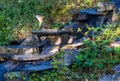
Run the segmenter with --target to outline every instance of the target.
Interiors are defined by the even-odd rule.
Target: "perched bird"
[[[35,15],[34,17],[38,20],[39,24],[40,29],[41,27],[43,22],[44,16]]]

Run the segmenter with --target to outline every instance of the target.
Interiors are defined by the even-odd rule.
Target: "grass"
[[[70,21],[71,16],[77,11],[81,9],[84,9],[89,8],[97,5],[95,4],[100,0],[28,0],[30,1],[26,0],[1,0],[0,3],[0,37],[1,35],[0,41],[0,45],[4,45],[9,41],[15,39],[22,39],[26,37],[26,36],[30,34],[31,30],[39,30],[39,27],[38,22],[34,17],[34,15],[41,15],[45,16],[44,22],[45,26],[46,26],[50,28],[59,28],[59,27],[64,25],[69,19]]]

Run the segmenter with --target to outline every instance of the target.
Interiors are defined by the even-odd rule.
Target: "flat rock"
[[[32,53],[36,54],[34,53],[39,53],[39,47],[35,46],[37,47],[29,46],[0,46],[0,53],[11,54],[9,53],[18,54],[34,54]]]
[[[96,8],[92,8],[90,9],[82,10],[78,11],[80,12],[92,15],[104,15],[108,13],[106,12],[98,12]]]
[[[49,65],[35,65],[37,66],[32,66],[25,69],[28,71],[41,71],[46,70],[53,69],[53,66]]]
[[[40,36],[56,36],[65,34],[69,34],[71,32],[69,31],[62,30],[50,29],[46,29],[44,30],[36,30],[32,31],[32,35],[33,34]]]
[[[50,59],[55,53],[59,51],[59,47],[61,46],[54,46],[51,50],[46,53],[48,54],[0,54],[0,57],[6,59],[14,60],[19,61],[29,61],[42,60],[46,60],[46,61]]]

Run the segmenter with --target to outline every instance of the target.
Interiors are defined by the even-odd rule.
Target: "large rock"
[[[32,54],[39,53],[39,47],[35,46],[37,47],[27,46],[0,46],[0,53],[3,54],[1,53],[10,54],[12,53],[13,54]]]
[[[64,62],[65,66],[70,67],[72,64],[74,60],[75,56],[79,54],[79,51],[77,50],[64,50],[64,54],[65,52],[64,57]]]
[[[52,48],[49,49],[51,50],[46,50],[46,52],[43,52],[46,54],[0,54],[0,57],[5,59],[9,59],[19,61],[28,61],[41,60],[49,60],[54,54],[55,56],[55,53],[59,51],[60,46],[55,46]]]

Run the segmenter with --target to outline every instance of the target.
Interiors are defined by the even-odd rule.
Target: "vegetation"
[[[120,63],[120,47],[117,47],[113,48],[109,45],[114,41],[112,40],[120,36],[120,26],[114,27],[112,26],[114,25],[106,25],[105,28],[101,28],[102,32],[102,33],[96,36],[95,35],[91,38],[93,39],[84,39],[85,49],[81,50],[80,51],[78,55],[76,56],[73,64],[71,68],[68,68],[64,66],[63,55],[64,57],[64,52],[60,52],[60,53],[53,57],[53,62],[51,63],[54,67],[56,69],[52,70],[46,71],[36,74],[38,73],[33,73],[30,80],[43,81],[97,81],[98,79],[98,77],[100,77],[102,73],[111,74],[112,74],[115,72],[110,68],[114,65]],[[97,29],[92,28],[89,30],[93,30],[95,34],[98,29],[99,31],[99,28]],[[56,60],[61,59],[61,62],[60,62]],[[60,67],[61,65],[62,67],[62,68]]]
[[[33,30],[39,30],[38,23],[34,18],[34,15],[44,15],[45,17],[44,23],[51,28],[57,28],[63,25],[70,19],[72,14],[76,11],[80,9],[84,9],[88,8],[93,7],[93,3],[96,7],[96,3],[100,0],[1,0],[0,3],[0,45],[5,45],[10,41],[14,39],[18,40],[23,38],[25,36],[29,35],[30,31]],[[89,29],[90,31],[93,30],[95,34],[91,39],[85,39],[84,42],[86,49],[80,51],[78,55],[76,57],[72,67],[68,68],[64,66],[64,61],[63,64],[62,64],[57,61],[56,61],[59,57],[62,60],[64,53],[62,52],[56,56],[53,57],[53,60],[52,65],[56,68],[53,70],[51,70],[38,73],[33,73],[30,77],[30,81],[81,81],[97,81],[97,79],[101,74],[102,71],[105,71],[107,73],[112,73],[110,72],[109,72],[111,67],[112,66],[120,62],[120,48],[117,47],[115,48],[110,47],[110,43],[114,41],[115,38],[120,37],[120,25],[114,27],[114,24],[110,24],[103,27],[99,27],[99,29],[95,29],[91,27]],[[101,28],[101,32],[97,32],[100,30]],[[61,65],[64,67],[59,67]],[[25,79],[24,76],[23,79]]]
[[[20,39],[24,38],[29,34],[31,30],[37,30],[39,29],[38,22],[35,20],[34,15],[41,15],[45,16],[45,20],[44,21],[45,25],[50,27],[51,28],[57,28],[64,24],[65,23],[70,19],[72,14],[76,12],[77,10],[82,9],[88,8],[93,6],[93,4],[95,5],[100,0],[28,0],[1,0],[0,3],[0,38],[0,45],[5,45],[9,41],[15,39]]]

